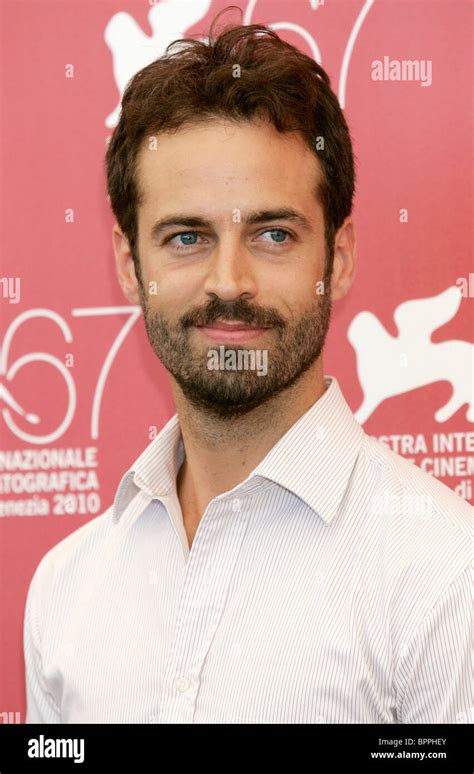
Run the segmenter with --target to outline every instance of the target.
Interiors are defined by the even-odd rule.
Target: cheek
[[[300,270],[285,271],[280,278],[274,275],[266,285],[262,284],[261,289],[261,297],[266,299],[264,306],[271,306],[280,310],[287,319],[295,319],[314,305],[321,298],[318,294],[318,285],[322,279],[322,274],[316,271],[314,265],[310,269],[308,266],[306,271]]]
[[[163,269],[148,268],[144,280],[145,292],[148,288],[147,299],[149,309],[157,311],[172,324],[176,323],[187,310],[205,305],[206,301],[202,293],[202,285],[191,271],[180,271]]]

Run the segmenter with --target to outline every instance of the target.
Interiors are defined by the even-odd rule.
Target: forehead
[[[233,122],[225,120],[213,120],[205,123],[189,124],[172,133],[168,132],[146,138],[137,158],[137,181],[144,207],[160,208],[186,204],[190,206],[204,203],[207,196],[217,197],[224,207],[258,206],[262,198],[268,199],[276,194],[288,204],[302,206],[306,198],[308,206],[316,204],[315,191],[322,174],[319,161],[298,133],[279,133],[272,125],[265,122]]]

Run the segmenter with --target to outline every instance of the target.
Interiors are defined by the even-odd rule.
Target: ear
[[[354,223],[349,216],[344,222],[338,231],[335,237],[333,271],[331,279],[331,292],[333,301],[343,298],[347,294],[351,287],[355,275],[356,241]]]
[[[136,304],[140,304],[139,284],[136,276],[134,262],[128,241],[116,222],[113,227],[112,232],[112,243],[115,256],[117,276],[124,295],[129,302]]]

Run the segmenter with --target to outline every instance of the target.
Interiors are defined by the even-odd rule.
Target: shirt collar
[[[345,399],[336,378],[325,375],[326,391],[288,430],[253,471],[254,475],[262,475],[294,493],[308,504],[328,524],[337,511],[347,486],[364,437],[364,430],[355,417]]]
[[[336,377],[325,375],[326,391],[289,429],[277,442],[245,480],[234,489],[243,488],[247,481],[251,484],[257,475],[289,490],[304,501],[327,523],[334,517],[345,491],[362,443],[364,431],[354,416],[342,393]],[[140,490],[150,498],[170,496],[176,494],[176,476],[184,457],[184,448],[177,414],[175,414],[124,475],[118,487],[113,505],[113,521],[118,522],[124,511]]]

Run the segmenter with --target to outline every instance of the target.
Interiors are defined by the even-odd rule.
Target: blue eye
[[[291,237],[291,234],[285,230],[280,228],[273,228],[271,229],[267,229],[262,235],[266,233],[269,233],[273,235],[277,234],[283,237],[283,239],[276,239],[275,244],[279,243],[283,243],[284,238],[287,237]]]
[[[170,238],[170,243],[173,239],[178,238],[185,240],[184,244],[178,245],[178,249],[181,247],[193,246],[197,243],[194,241],[186,241],[190,238],[192,240],[198,236],[197,232],[182,232],[177,234]]]
[[[180,231],[180,234],[174,234],[167,239],[166,241],[179,252],[187,251],[186,250],[187,247],[194,247],[198,244],[197,239],[199,238],[199,234],[195,231]],[[174,239],[179,239],[182,241],[174,244]]]

